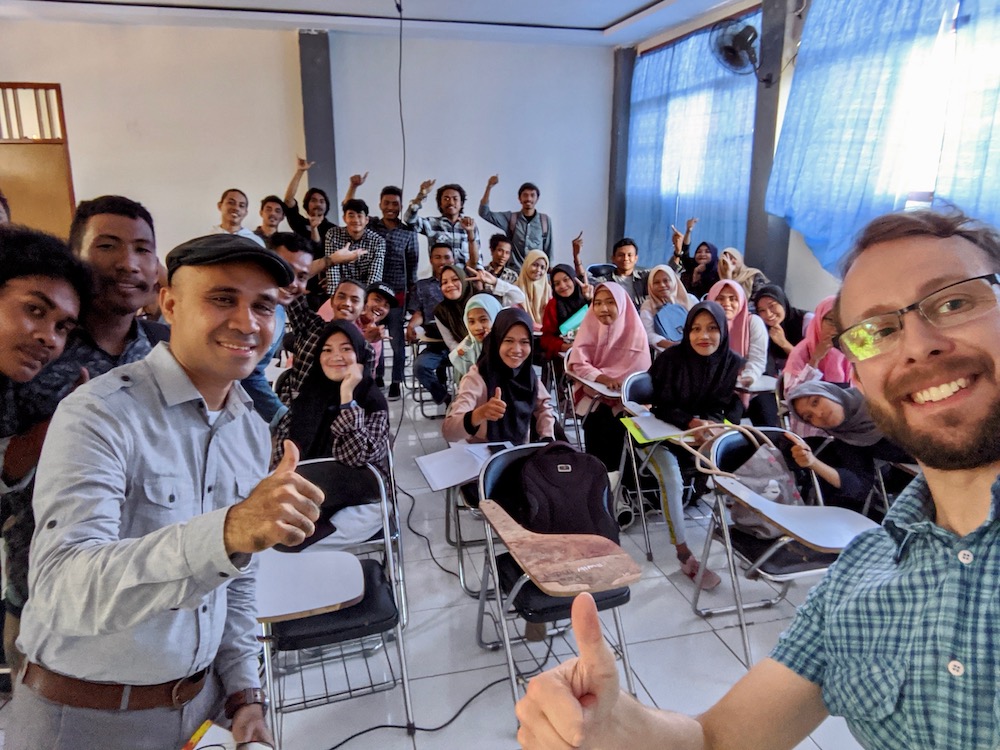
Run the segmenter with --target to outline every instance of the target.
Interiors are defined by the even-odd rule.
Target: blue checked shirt
[[[429,217],[421,217],[417,215],[420,204],[411,203],[404,214],[402,221],[428,238],[429,245],[435,242],[443,242],[451,246],[457,265],[463,266],[469,263],[469,241],[467,231],[461,226],[460,221],[452,222],[443,216]],[[474,231],[474,239],[481,253],[482,247],[478,227]]]
[[[862,534],[849,545],[821,583],[813,589],[788,630],[782,636],[770,656],[822,688],[823,701],[831,714],[845,717],[855,738],[868,750],[991,750],[1000,747],[998,726],[1000,659],[1000,482],[993,484],[990,518],[979,528],[962,539],[935,524],[932,498],[922,475],[902,493],[879,529]]]

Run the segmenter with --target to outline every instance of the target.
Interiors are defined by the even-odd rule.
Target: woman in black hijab
[[[524,444],[530,440],[532,425],[540,439],[552,439],[554,435],[554,416],[549,404],[549,394],[533,371],[531,361],[533,321],[526,311],[515,308],[500,310],[494,321],[493,327],[483,343],[483,353],[462,380],[443,424],[442,432],[447,441],[497,442],[508,441],[514,444]]]
[[[752,299],[756,314],[761,317],[768,329],[769,339],[765,374],[776,376],[780,374],[792,349],[803,339],[811,314],[791,306],[783,289],[778,284],[766,284],[758,289]]]
[[[580,282],[574,270],[568,264],[560,264],[553,267],[550,273],[553,295],[546,306],[543,317],[540,345],[545,357],[553,360],[571,347],[571,338],[565,337],[558,329],[563,323],[589,304],[589,296],[592,292],[591,286]]]
[[[694,305],[687,316],[681,342],[667,349],[654,360],[649,372],[652,379],[653,395],[652,411],[656,417],[683,430],[710,425],[725,420],[739,422],[742,404],[734,390],[744,361],[729,348],[727,321],[722,307],[715,302],[707,301]],[[700,565],[687,546],[683,512],[683,483],[677,458],[670,450],[655,449],[649,465],[659,482],[664,513],[683,573],[694,581]],[[706,568],[701,581],[702,589],[712,589],[720,583],[719,575]]]

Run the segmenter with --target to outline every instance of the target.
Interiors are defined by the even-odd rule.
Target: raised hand
[[[699,220],[698,218],[690,218],[686,220],[686,232],[690,233]]]
[[[318,229],[318,228],[326,218],[324,215],[320,214],[312,215],[311,213],[308,217],[308,222],[311,229]]]
[[[362,175],[358,174],[352,175],[349,179],[350,185],[355,188],[363,185],[368,175],[367,171]]]
[[[297,157],[297,171],[307,171],[316,163],[313,161],[308,161],[301,157]]]
[[[581,251],[583,246],[583,232],[581,231],[572,241],[572,252],[574,260],[578,260]]]
[[[348,243],[344,246],[328,256],[333,264],[340,264],[349,263],[357,260],[367,254],[367,250],[363,248],[351,250],[351,244]]]
[[[566,661],[554,668],[537,676],[530,681],[525,696],[516,705],[516,714],[520,723],[517,738],[522,747],[530,750],[554,748],[613,747],[615,727],[614,711],[620,695],[618,671],[613,654],[604,640],[595,604],[591,594],[577,595],[572,607],[572,624],[580,656]]]
[[[422,182],[420,186],[420,193],[425,196],[427,195],[436,182],[436,179],[430,179]]]
[[[324,497],[322,490],[296,473],[300,450],[291,440],[285,440],[284,455],[272,474],[261,481],[245,500],[230,507],[224,525],[224,544],[228,554],[258,552],[280,543],[289,546],[298,545],[313,533]]]
[[[341,403],[347,403],[352,400],[355,389],[362,380],[364,374],[363,369],[363,365],[359,363],[355,363],[347,368],[347,375],[341,383]]]
[[[499,181],[498,173],[488,177],[487,186],[491,188],[497,185]]]
[[[462,216],[459,220],[460,225],[467,233],[472,234],[474,233],[476,226],[474,218],[470,216]]]

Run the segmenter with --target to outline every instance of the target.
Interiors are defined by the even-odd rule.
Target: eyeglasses
[[[897,347],[901,339],[899,334],[903,327],[903,315],[916,310],[923,319],[936,328],[948,328],[964,324],[977,319],[997,308],[999,302],[992,286],[1000,284],[1000,274],[994,273],[968,279],[945,287],[904,308],[865,319],[841,332],[838,338],[838,345],[845,354],[857,363],[891,351]]]

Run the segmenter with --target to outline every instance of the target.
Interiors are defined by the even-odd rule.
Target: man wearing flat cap
[[[144,360],[119,367],[75,390],[56,410],[40,458],[34,501],[35,525],[29,579],[31,596],[24,611],[20,643],[28,664],[17,680],[6,750],[178,750],[204,720],[227,714],[236,742],[270,742],[258,672],[252,554],[280,543],[296,545],[312,532],[323,492],[295,473],[298,453],[290,443],[275,472],[265,478],[270,448],[266,424],[253,413],[251,400],[237,382],[250,373],[270,344],[279,288],[292,283],[292,268],[274,253],[238,236],[213,235],[184,242],[167,256],[168,285],[160,291],[161,311],[172,327],[170,344],[160,343]]]

